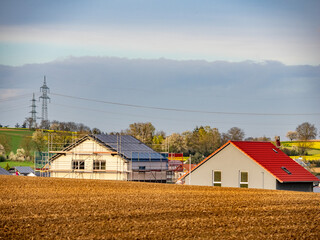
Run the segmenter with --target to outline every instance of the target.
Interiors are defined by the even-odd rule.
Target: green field
[[[7,164],[8,163],[10,167],[23,166],[28,166],[34,168],[34,163],[30,161],[26,161],[22,162],[20,161],[7,161],[5,162],[0,162],[0,167],[4,168]]]
[[[27,137],[31,137],[34,131],[32,130],[20,128],[0,128],[0,135],[4,135],[9,137],[9,143],[11,147],[10,151],[12,151],[15,153],[16,151],[20,146],[22,142],[24,137],[29,136]],[[9,152],[6,153],[9,154]]]
[[[310,148],[307,149],[308,156],[301,156],[304,160],[320,160],[320,142],[319,140],[315,140],[313,141],[309,141],[312,143]],[[284,141],[286,142],[281,142],[281,146],[285,147],[286,148],[292,149],[294,147],[298,147],[299,143],[299,141]],[[301,157],[299,156],[291,156],[292,158],[296,158]]]

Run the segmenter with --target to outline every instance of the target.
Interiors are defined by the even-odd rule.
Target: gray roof
[[[18,167],[13,167],[21,174],[25,174],[34,173],[34,171],[31,167],[21,166],[16,166]]]
[[[0,175],[11,175],[8,171],[1,167],[0,168]]]
[[[97,135],[90,135],[94,138],[105,145],[120,153],[128,159],[135,161],[145,160],[158,161],[167,161],[167,158],[166,158],[143,143],[132,136],[128,135],[110,135],[101,134]]]

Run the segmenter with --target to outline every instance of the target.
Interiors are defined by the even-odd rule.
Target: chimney
[[[280,140],[280,136],[275,136],[276,147],[279,148],[280,148],[281,145]]]

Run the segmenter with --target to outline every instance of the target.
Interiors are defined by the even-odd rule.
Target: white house
[[[50,158],[49,171],[51,177],[74,178],[94,179],[117,180],[145,181],[152,182],[166,182],[167,159],[130,135],[108,135],[100,134],[98,135],[88,135],[82,138],[62,151],[57,152],[57,154]]]
[[[318,182],[318,179],[307,170],[289,157],[271,143],[265,142],[230,141],[205,159],[190,171],[180,178],[178,182],[182,184],[227,187],[241,187],[246,188],[269,189],[291,190],[298,191],[312,191],[314,182]]]

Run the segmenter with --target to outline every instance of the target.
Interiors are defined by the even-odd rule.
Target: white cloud
[[[320,48],[319,44],[313,44],[303,45],[303,39],[286,39],[282,36],[270,38],[266,35],[255,35],[251,33],[238,33],[232,34],[232,28],[227,32],[220,29],[203,29],[200,31],[173,30],[153,29],[136,29],[120,28],[111,26],[96,28],[88,27],[66,26],[37,26],[29,27],[0,27],[1,36],[0,41],[4,43],[33,44],[45,44],[54,49],[64,48],[65,56],[76,55],[74,56],[95,55],[105,56],[109,55],[133,58],[156,58],[163,57],[181,60],[190,59],[203,59],[211,61],[217,60],[238,61],[242,61],[248,59],[260,61],[267,59],[282,61],[287,64],[309,64],[316,65],[320,63],[320,58],[316,50]],[[59,54],[56,58],[61,57],[61,50]]]
[[[13,89],[1,89],[0,87],[0,101],[7,100],[9,100],[17,97],[23,95],[21,94],[25,93],[25,90],[21,89],[11,88]]]

